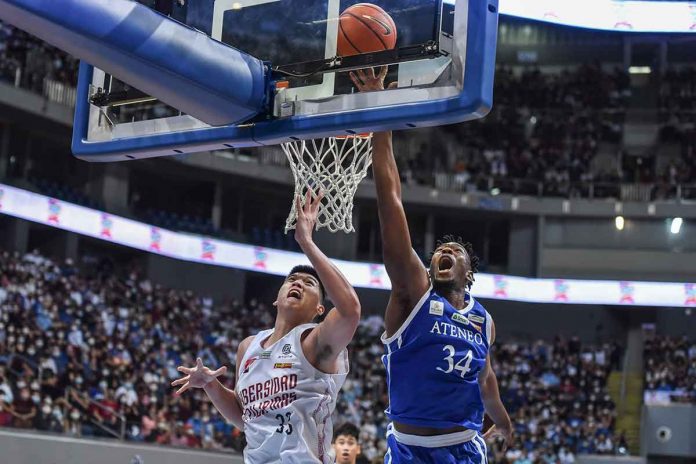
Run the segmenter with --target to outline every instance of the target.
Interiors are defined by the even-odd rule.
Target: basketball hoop
[[[352,222],[353,199],[359,184],[365,177],[372,160],[372,134],[368,133],[311,140],[300,140],[284,143],[282,147],[289,161],[295,182],[295,195],[299,195],[304,200],[304,194],[308,188],[316,193],[320,188],[324,193],[324,198],[320,207],[317,220],[317,229],[325,227],[334,233],[341,230],[347,233],[355,231]],[[297,214],[294,201],[286,223],[285,232],[295,228]]]

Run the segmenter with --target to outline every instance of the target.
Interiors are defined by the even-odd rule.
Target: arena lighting
[[[649,66],[631,66],[628,71],[630,75],[631,74],[637,75],[640,74],[651,74],[652,70]]]
[[[613,31],[634,32],[696,33],[696,2],[680,1],[582,0],[499,0],[499,12],[506,15],[569,26]],[[454,4],[456,0],[443,0],[447,3]]]
[[[670,231],[673,234],[679,234],[683,223],[683,219],[681,217],[677,217],[671,220]]]
[[[308,260],[303,254],[174,231],[77,205],[0,183],[0,214],[7,215],[154,254],[188,262],[192,262],[286,277],[288,269],[298,264],[308,264]],[[473,291],[474,297],[535,303],[617,305],[629,309],[639,306],[682,308],[693,306],[696,284],[687,282],[662,282],[532,278],[496,274],[478,273]],[[391,286],[383,264],[351,261],[333,260],[355,287],[388,290]]]
[[[624,229],[625,221],[623,217],[624,216],[617,216],[615,219],[615,226],[617,230],[621,231]]]

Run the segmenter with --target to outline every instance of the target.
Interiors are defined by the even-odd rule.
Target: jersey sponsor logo
[[[461,323],[465,325],[469,325],[470,323],[469,318],[458,313],[454,313],[452,316],[453,321]]]
[[[429,314],[438,316],[442,316],[444,313],[444,303],[439,301],[430,301],[430,303]]]
[[[270,359],[271,355],[271,351],[264,351],[260,354],[259,359]]]
[[[459,327],[453,324],[447,323],[448,322],[435,321],[430,333],[452,337],[460,339],[480,345],[485,345],[481,333],[476,333],[468,329]]]
[[[253,357],[248,359],[247,359],[245,363],[243,368],[242,373],[248,373],[249,370],[251,365],[257,360],[260,358],[256,357]]]
[[[468,318],[471,322],[475,322],[481,324],[482,324],[486,321],[485,320],[483,317],[475,315],[471,314],[473,315],[469,315]]]
[[[274,368],[279,369],[288,369],[293,367],[293,363],[275,363],[274,366]]]
[[[475,329],[479,332],[481,332],[481,326],[476,324],[472,322],[472,318],[470,315],[469,317],[462,315],[458,313],[454,313],[452,316],[453,321],[461,323],[465,325],[469,325]]]
[[[282,350],[282,354],[277,356],[280,359],[286,359],[293,358],[295,357],[293,353],[292,352],[292,345],[288,343],[283,346]]]

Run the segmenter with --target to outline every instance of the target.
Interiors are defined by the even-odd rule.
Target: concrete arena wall
[[[5,429],[0,429],[0,463],[5,464],[179,464],[242,464],[243,460],[241,454],[207,452],[131,442],[126,443],[113,440],[102,440],[75,438],[65,436]]]
[[[641,441],[641,453],[651,457],[650,461],[655,463],[670,462],[678,462],[683,464],[696,462],[696,406],[689,404],[672,404],[668,405],[644,405],[642,411],[641,430],[642,434]]]

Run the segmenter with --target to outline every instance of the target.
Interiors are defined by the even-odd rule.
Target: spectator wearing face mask
[[[64,432],[70,435],[78,437],[82,435],[82,426],[81,419],[82,415],[77,408],[70,408],[68,414],[64,418],[64,422],[63,426]]]
[[[0,320],[4,322],[5,341],[0,343],[0,401],[0,418],[16,419],[9,411],[20,395],[21,388],[29,387],[29,413],[33,407],[39,417],[35,426],[46,427],[44,404],[52,400],[52,411],[66,434],[77,436],[107,435],[92,423],[95,419],[88,398],[101,402],[113,400],[112,408],[126,419],[126,440],[217,449],[221,447],[243,449],[244,433],[222,421],[207,403],[196,397],[173,399],[167,395],[167,385],[177,374],[172,367],[186,362],[186,352],[215,358],[219,363],[234,366],[235,341],[259,331],[262,326],[272,323],[272,310],[259,299],[221,303],[205,299],[190,292],[167,289],[131,274],[122,279],[118,272],[64,272],[65,265],[33,253],[29,256],[0,252],[0,285],[8,292],[4,303],[0,303]],[[568,455],[596,451],[599,446],[608,449],[607,442],[619,446],[613,430],[614,406],[605,394],[610,362],[602,362],[615,348],[610,345],[590,347],[577,340],[560,339],[531,344],[502,341],[494,357],[501,393],[509,404],[519,440],[490,462],[512,464],[518,460],[556,459],[569,461]],[[385,446],[384,370],[378,360],[383,348],[378,338],[384,322],[375,315],[362,321],[354,339],[350,356],[353,369],[336,406],[337,424],[348,420],[360,427],[360,452],[357,462],[383,462]],[[676,344],[669,366],[682,366],[685,377],[664,380],[692,386],[696,348],[680,342]],[[38,330],[33,312],[24,310],[40,299],[53,318],[51,329]],[[84,345],[73,346],[68,339],[74,327],[83,333]],[[33,345],[38,367],[26,362],[26,350]],[[70,304],[55,305],[56,295],[69,295]],[[70,305],[74,315],[62,322],[59,316]],[[126,334],[119,331],[123,313],[128,315]],[[3,368],[2,355],[14,370]],[[661,365],[655,376],[670,370]],[[110,336],[106,322],[113,321]],[[37,403],[31,401],[33,385]],[[564,455],[556,444],[565,444]],[[604,436],[602,445],[597,441],[600,433]],[[663,347],[655,345],[656,354]]]
[[[50,398],[46,398],[42,404],[41,408],[36,416],[34,420],[34,427],[39,430],[59,433],[63,431],[63,427],[58,417],[53,413],[52,402]]]

